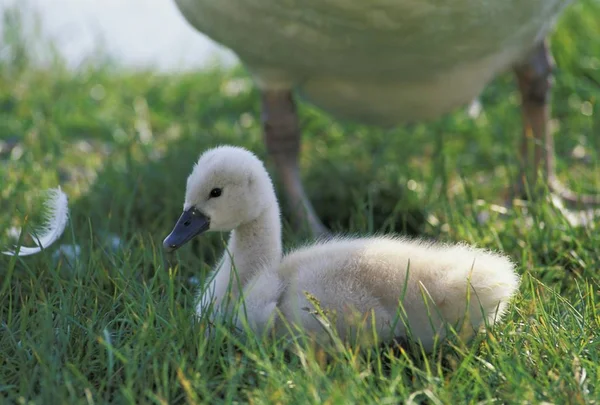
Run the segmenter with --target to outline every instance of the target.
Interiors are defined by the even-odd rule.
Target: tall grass
[[[42,190],[60,184],[70,197],[72,219],[61,241],[40,255],[24,258],[0,257],[0,401],[25,404],[78,403],[378,403],[598,403],[600,370],[599,236],[592,220],[586,227],[573,226],[559,210],[545,200],[506,211],[498,205],[517,168],[516,145],[521,132],[518,96],[511,74],[498,77],[483,93],[484,114],[472,121],[462,110],[436,121],[387,131],[336,121],[306,104],[300,106],[304,135],[303,172],[309,192],[321,217],[336,231],[396,232],[454,241],[464,241],[507,252],[517,263],[524,283],[504,322],[468,345],[444,345],[428,356],[415,356],[394,346],[356,352],[349,348],[328,353],[304,343],[292,353],[283,350],[281,343],[240,338],[221,327],[211,339],[204,338],[204,324],[193,321],[194,292],[223,247],[223,235],[205,236],[168,258],[160,247],[181,209],[186,177],[198,155],[207,147],[227,142],[248,147],[264,158],[257,94],[242,68],[173,75],[122,71],[114,67],[84,67],[76,71],[65,70],[60,61],[41,69],[31,62],[17,25],[13,34],[3,36],[0,79],[0,245],[12,243],[5,230],[39,224]],[[598,170],[600,95],[600,7],[596,1],[584,0],[571,7],[561,20],[551,44],[558,64],[553,102],[560,177],[576,190],[600,191]],[[284,243],[290,247],[306,238],[286,230]],[[447,178],[449,193],[441,192],[442,177]],[[80,255],[68,253],[77,244]]]

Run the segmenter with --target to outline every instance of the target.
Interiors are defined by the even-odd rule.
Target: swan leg
[[[520,150],[521,160],[520,175],[515,192],[517,197],[526,197],[526,184],[534,190],[538,180],[538,172],[541,168],[543,178],[550,190],[567,202],[588,205],[600,204],[600,196],[590,195],[579,195],[561,185],[555,174],[555,155],[553,135],[549,129],[551,82],[554,63],[546,41],[543,41],[534,48],[523,63],[514,68],[522,100],[523,132]],[[531,153],[533,148],[533,158]]]
[[[315,236],[327,234],[327,230],[318,217],[309,199],[306,194],[300,178],[299,160],[300,142],[301,135],[296,107],[291,90],[265,90],[261,92],[262,102],[262,120],[266,146],[269,154],[275,164],[280,180],[283,186],[287,201],[292,210],[292,224],[295,229],[299,229],[306,223]]]

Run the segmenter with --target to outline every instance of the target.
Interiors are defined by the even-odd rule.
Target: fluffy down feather
[[[15,250],[1,252],[6,255],[11,255],[26,256],[36,254],[47,248],[60,238],[67,224],[69,215],[67,195],[59,187],[47,190],[48,198],[45,202],[46,216],[44,225],[39,229],[34,231],[31,235],[37,247],[29,247],[21,246],[19,250],[15,245]],[[18,234],[22,231],[18,229]]]

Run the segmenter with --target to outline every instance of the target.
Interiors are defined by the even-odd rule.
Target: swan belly
[[[305,97],[318,106],[337,115],[371,123],[392,124],[408,120],[435,117],[473,99],[494,75],[518,61],[551,27],[555,18],[571,0],[376,0],[367,2],[354,0],[175,0],[186,19],[201,32],[234,51],[247,67],[261,89],[285,89],[297,87]]]
[[[395,76],[383,79],[375,78],[348,78],[337,76],[324,76],[316,75],[304,81],[298,86],[302,97],[337,117],[363,123],[384,126],[392,126],[402,123],[435,118],[475,99],[481,92],[486,84],[498,73],[519,57],[522,52],[520,48],[511,48],[479,60],[466,62],[455,67],[441,70],[428,77],[407,81],[404,76],[400,77]]]

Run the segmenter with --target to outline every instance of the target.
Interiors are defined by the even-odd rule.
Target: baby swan
[[[291,325],[312,335],[318,339],[327,338],[329,332],[314,313],[314,301],[304,293],[316,298],[341,340],[356,338],[357,331],[365,329],[380,342],[401,337],[410,337],[418,341],[428,350],[432,348],[436,335],[444,338],[446,322],[456,327],[463,321],[471,332],[486,321],[491,324],[501,317],[519,284],[519,279],[507,258],[491,252],[462,245],[450,246],[387,236],[354,238],[340,237],[306,246],[284,255],[282,250],[280,212],[271,180],[262,162],[251,152],[239,147],[221,146],[207,151],[201,155],[188,179],[183,213],[172,231],[164,240],[165,249],[172,252],[197,235],[207,231],[231,231],[226,252],[216,266],[211,283],[200,292],[196,314],[200,315],[211,309],[211,319],[230,310],[226,308],[227,297],[237,300],[242,292],[244,307],[238,313],[238,326],[244,318],[255,333],[274,330],[278,334],[286,333]]]

